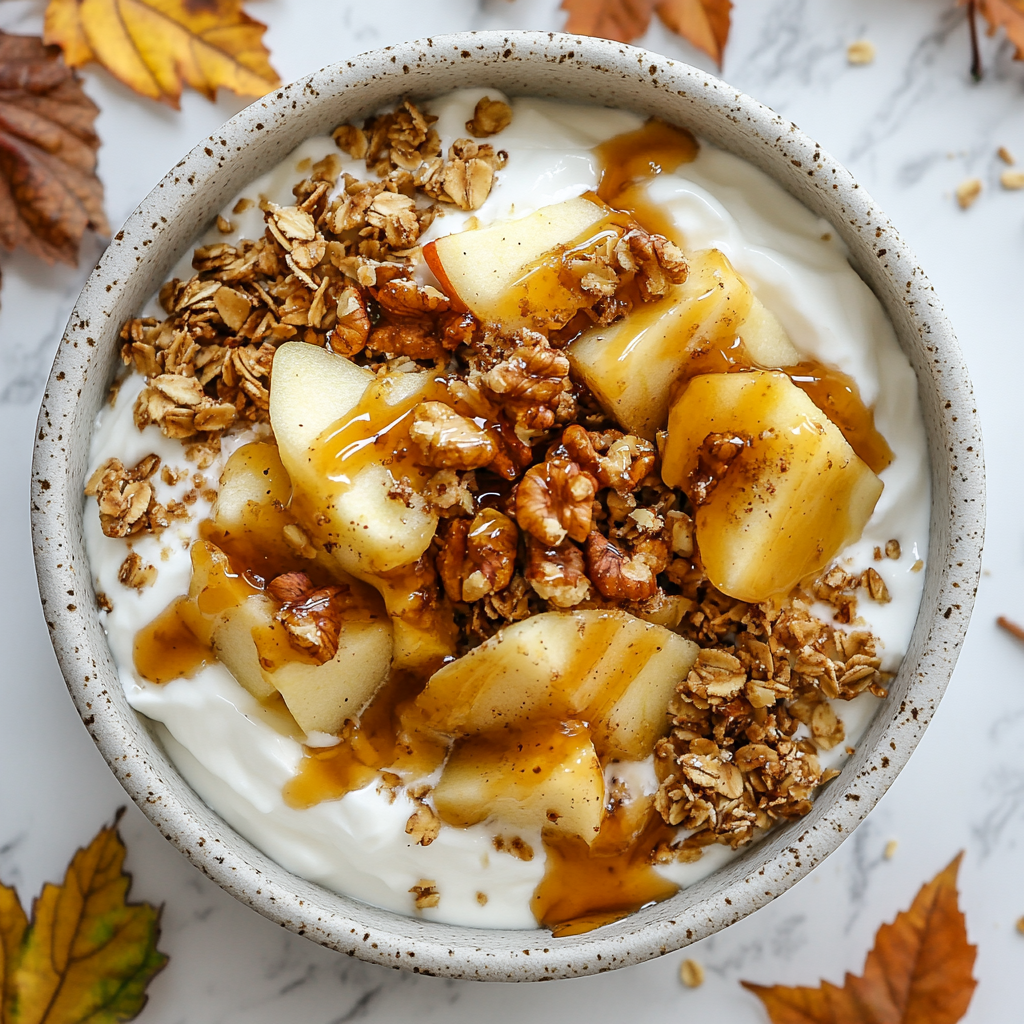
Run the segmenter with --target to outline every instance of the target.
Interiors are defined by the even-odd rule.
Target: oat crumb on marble
[[[859,66],[867,65],[874,62],[876,54],[876,48],[870,41],[863,39],[854,42],[849,45],[847,49],[847,60],[850,65]]]
[[[1000,182],[1003,188],[1009,190],[1018,190],[1024,188],[1024,172],[1015,170],[1007,170],[1002,173],[1000,177]]]
[[[898,841],[894,839],[890,839],[886,844],[883,855],[886,860],[892,860],[896,853],[898,846]]]
[[[695,988],[701,986],[705,979],[705,974],[703,966],[697,961],[689,958],[683,960],[680,966],[679,974],[681,982],[688,988]]]
[[[980,179],[976,178],[968,178],[963,181],[956,187],[955,194],[958,205],[965,210],[969,208],[978,198],[982,190],[982,183]]]
[[[997,152],[997,156],[1006,164],[1012,166],[1015,164],[1015,159],[1008,149],[1004,146],[1000,146]]]

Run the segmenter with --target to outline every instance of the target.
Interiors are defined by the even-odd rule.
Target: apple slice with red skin
[[[609,208],[595,196],[583,195],[536,211],[526,217],[447,235],[428,243],[423,250],[426,262],[458,312],[470,311],[481,321],[501,323],[509,327],[537,327],[538,319],[569,298],[568,288],[563,296],[558,296],[559,285],[545,279],[536,311],[531,312],[530,292],[521,286],[524,278],[542,262],[543,257],[577,240],[610,214]]]

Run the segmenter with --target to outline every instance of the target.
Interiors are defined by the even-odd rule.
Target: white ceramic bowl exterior
[[[912,754],[948,683],[968,623],[980,572],[984,513],[984,472],[980,428],[967,371],[954,335],[929,283],[889,221],[843,167],[785,119],[698,69],[635,48],[598,39],[557,34],[488,32],[427,39],[373,52],[322,70],[249,106],[185,157],[151,193],[112,241],[81,294],[54,362],[39,417],[32,488],[35,556],[44,611],[64,677],[88,729],[122,785],[163,834],[209,877],[268,918],[327,946],[370,961],[424,973],[483,980],[526,981],[603,972],[658,956],[722,929],[781,894],[838,847],[880,798]],[[186,784],[125,698],[97,614],[83,534],[83,489],[93,423],[119,364],[117,331],[154,293],[176,261],[228,199],[304,141],[407,95],[429,97],[469,85],[625,108],[681,124],[765,171],[814,212],[830,220],[849,247],[854,267],[882,302],[917,375],[929,446],[933,504],[924,596],[913,638],[899,675],[840,778],[822,790],[810,815],[773,833],[722,869],[663,903],[584,935],[555,939],[545,931],[474,930],[404,917],[326,890],[283,869],[230,829]]]

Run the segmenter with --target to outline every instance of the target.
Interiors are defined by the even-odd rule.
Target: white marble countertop
[[[909,904],[919,886],[965,848],[960,888],[981,981],[966,1020],[994,1024],[1019,1020],[1024,938],[1014,928],[1024,909],[1024,767],[1024,647],[994,627],[999,613],[1024,621],[1024,485],[1016,436],[1021,427],[1021,270],[1024,265],[1024,193],[999,188],[999,145],[1024,158],[1024,68],[1003,38],[982,39],[986,78],[971,82],[966,22],[951,0],[737,0],[723,78],[789,117],[853,170],[916,251],[955,323],[972,372],[986,438],[989,484],[986,567],[971,628],[949,691],[911,763],[868,819],[828,861],[764,910],[682,953],[602,977],[532,987],[441,981],[363,965],[286,932],[233,900],[180,857],[133,805],[122,822],[136,896],[164,906],[162,948],[172,956],[139,1020],[152,1024],[302,1021],[315,1024],[349,1021],[600,1020],[656,1021],[707,1014],[719,1022],[757,1022],[767,1019],[738,979],[806,985],[860,971],[878,925]],[[38,605],[29,537],[29,467],[37,407],[57,340],[100,247],[94,239],[85,245],[79,270],[52,269],[19,254],[4,256],[0,320],[0,469],[9,498],[0,510],[5,585],[0,588],[0,635],[5,653],[0,685],[0,877],[30,899],[126,800],[79,720],[61,680]],[[557,0],[388,0],[387,4],[332,0],[252,0],[249,10],[266,23],[275,65],[286,81],[360,51],[419,36],[476,28],[557,29],[562,23]],[[114,229],[178,158],[244,104],[228,95],[215,104],[186,92],[180,114],[135,97],[101,71],[86,72],[87,91],[100,103],[100,172]],[[45,0],[6,0],[0,7],[0,28],[38,33]],[[656,25],[641,43],[652,49],[710,68],[706,59]],[[983,179],[985,191],[969,211],[956,207],[952,189],[969,175]],[[682,988],[677,971],[684,954],[704,963],[708,980],[695,991]],[[861,37],[877,45],[877,60],[867,68],[847,65],[846,45]],[[891,861],[882,852],[892,838],[900,845]]]

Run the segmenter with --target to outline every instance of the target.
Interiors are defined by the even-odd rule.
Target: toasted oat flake
[[[697,961],[689,958],[683,960],[680,965],[679,976],[682,983],[689,988],[695,988],[701,986],[705,979],[705,972],[703,966]]]
[[[969,178],[962,181],[955,189],[955,194],[957,202],[961,209],[967,210],[978,198],[982,190],[982,181],[978,178]]]
[[[1003,188],[1009,190],[1018,190],[1024,188],[1024,172],[1013,170],[1005,170],[1000,176],[1000,182]]]
[[[888,559],[898,560],[901,556],[901,546],[898,540],[894,539],[889,539],[885,545],[885,554]]]
[[[876,48],[870,41],[861,39],[850,44],[847,48],[847,60],[850,65],[859,66],[867,65],[874,62],[876,54]]]
[[[892,839],[886,843],[883,853],[884,858],[887,860],[892,860],[897,851],[898,845],[898,840]]]
[[[1004,146],[1000,146],[997,151],[997,155],[1002,162],[1010,166],[1015,165],[1015,159],[1010,151]]]

